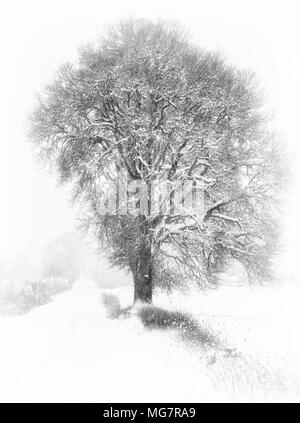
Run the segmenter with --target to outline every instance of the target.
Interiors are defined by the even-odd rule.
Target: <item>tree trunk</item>
[[[151,247],[147,245],[142,245],[139,252],[139,255],[136,262],[136,267],[134,273],[134,302],[139,301],[150,303],[152,302],[152,264]]]

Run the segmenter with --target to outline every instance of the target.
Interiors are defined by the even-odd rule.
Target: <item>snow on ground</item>
[[[299,308],[300,290],[298,286],[272,287],[239,287],[223,286],[222,288],[210,291],[203,295],[196,293],[183,299],[182,295],[176,294],[169,297],[161,295],[156,303],[163,307],[174,308],[192,312],[198,319],[200,325],[210,327],[216,335],[222,338],[224,342],[236,351],[236,357],[225,360],[217,355],[215,369],[215,376],[218,383],[226,383],[233,401],[239,400],[268,401],[300,401],[300,312]]]
[[[221,339],[222,348],[185,343],[176,329],[164,330],[146,329],[135,314],[127,318],[109,319],[100,298],[103,291],[88,281],[80,280],[70,291],[57,295],[52,302],[34,309],[26,315],[14,317],[0,317],[0,401],[17,402],[53,402],[177,402],[270,401],[299,401],[299,314],[297,310],[300,288],[255,289],[232,287],[226,287],[204,294],[194,293],[188,296],[180,294],[156,296],[155,304],[166,309],[190,310],[201,328],[206,328],[212,336]],[[130,304],[132,292],[128,286],[109,290],[118,296],[123,307]]]

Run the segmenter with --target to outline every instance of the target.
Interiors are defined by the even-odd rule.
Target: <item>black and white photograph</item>
[[[124,421],[183,418],[199,422],[201,404],[300,403],[300,143],[299,134],[300,68],[300,5],[298,1],[236,0],[137,1],[67,0],[13,0],[0,3],[1,60],[0,75],[0,116],[1,122],[0,179],[0,404],[98,404],[97,420],[118,419]],[[137,404],[148,404],[146,411]]]

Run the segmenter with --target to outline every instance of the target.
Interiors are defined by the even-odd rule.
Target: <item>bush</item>
[[[36,306],[41,305],[46,303],[50,300],[48,296],[45,292],[42,285],[36,282],[29,282],[27,281],[23,284],[11,282],[6,281],[5,283],[1,283],[0,298],[0,310],[1,314],[20,314],[28,312],[31,309]]]
[[[106,313],[107,317],[113,319],[118,318],[121,313],[121,308],[119,300],[115,295],[108,293],[103,292],[105,293],[102,293],[101,298],[103,304],[106,310]]]
[[[22,283],[14,282],[7,280],[1,282],[0,287],[0,314],[22,314],[28,312],[33,308],[47,303],[52,300],[52,296],[63,291],[70,288],[70,284],[65,278],[56,278],[52,277],[39,281],[26,281]]]

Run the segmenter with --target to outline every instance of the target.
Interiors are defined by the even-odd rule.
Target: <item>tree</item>
[[[55,277],[62,277],[67,279],[72,285],[80,277],[81,269],[83,248],[75,235],[71,232],[67,232],[51,240],[46,247],[44,254],[42,266],[42,278]]]
[[[282,181],[283,170],[280,145],[268,127],[261,96],[254,75],[228,66],[220,54],[203,51],[193,44],[181,29],[168,24],[130,20],[113,27],[97,46],[88,46],[81,50],[78,63],[74,65],[66,64],[60,70],[54,82],[47,87],[32,115],[31,137],[41,157],[55,165],[62,183],[72,182],[74,198],[84,206],[87,227],[93,229],[115,265],[129,269],[134,277],[134,300],[151,301],[155,277],[165,277],[167,269],[190,281],[195,280],[202,286],[210,282],[226,261],[231,257],[242,262],[251,277],[267,278],[270,274],[271,257],[275,250],[277,229],[276,216],[277,193]],[[142,182],[148,191],[147,203],[151,209],[153,201],[151,186],[155,180],[167,181],[170,188],[168,200],[173,213],[123,213],[118,195],[115,214],[100,214],[98,205],[104,181],[117,185],[124,171],[132,181]],[[174,186],[188,181],[203,184],[204,211],[201,217],[189,211],[183,200],[179,211],[174,209]],[[141,198],[132,193],[128,196],[141,205]]]

